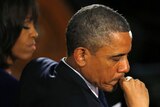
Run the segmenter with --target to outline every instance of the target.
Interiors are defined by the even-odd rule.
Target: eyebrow
[[[26,16],[25,21],[28,21],[26,22],[31,21],[32,21],[32,17],[30,16]]]
[[[118,57],[126,55],[126,53],[122,53],[122,54],[113,55],[112,57]]]

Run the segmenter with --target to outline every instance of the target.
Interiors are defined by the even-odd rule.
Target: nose
[[[33,36],[32,37],[36,39],[37,37],[38,39],[38,33],[36,29],[35,28],[34,26]]]
[[[38,39],[38,33],[33,23],[32,26],[32,35],[31,36],[36,39],[37,37]]]
[[[119,65],[118,72],[125,73],[129,72],[130,68],[130,66],[127,58],[125,59],[119,63]]]
[[[34,36],[35,39],[38,38],[38,33],[37,30]]]

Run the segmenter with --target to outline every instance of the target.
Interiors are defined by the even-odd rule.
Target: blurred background
[[[132,50],[129,56],[129,59],[131,67],[131,72],[128,74],[131,75],[135,78],[138,78],[145,82],[147,87],[149,90],[151,103],[150,107],[160,107],[159,99],[160,101],[160,66],[160,36],[159,32],[160,26],[160,18],[159,5],[158,1],[154,0],[38,0],[39,10],[40,14],[39,19],[39,26],[38,30],[40,38],[38,40],[37,46],[37,50],[32,58],[40,57],[49,57],[54,60],[59,61],[62,57],[66,56],[65,36],[65,32],[68,21],[73,14],[79,9],[84,6],[95,3],[103,4],[109,6],[123,15],[127,19],[130,24],[132,30],[133,36],[133,45]],[[13,74],[18,80],[22,70],[29,60],[27,61],[17,61],[15,65],[11,68],[14,70]]]

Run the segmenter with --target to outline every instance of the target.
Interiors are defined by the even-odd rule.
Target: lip
[[[123,79],[124,75],[120,75],[122,76],[119,76],[113,79],[113,81],[119,81],[122,77]]]
[[[31,48],[34,50],[36,50],[36,44],[32,44],[34,45],[31,45]]]
[[[119,80],[115,80],[113,81],[112,81],[110,85],[115,86],[115,84],[117,84]]]
[[[31,43],[27,45],[29,46],[27,47],[29,47],[33,50],[36,50],[36,43]]]
[[[111,83],[112,86],[113,84],[113,86],[118,83],[120,79],[124,77],[124,75],[122,75],[118,77],[113,79]]]

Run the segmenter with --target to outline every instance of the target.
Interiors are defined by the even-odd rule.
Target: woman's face
[[[35,28],[33,21],[32,22],[29,18],[25,18],[27,19],[24,22],[24,24],[21,32],[20,35],[12,49],[12,53],[15,58],[18,59],[23,59],[21,60],[29,59],[32,55],[33,53],[36,49],[36,43],[35,39],[37,38],[38,34]]]

